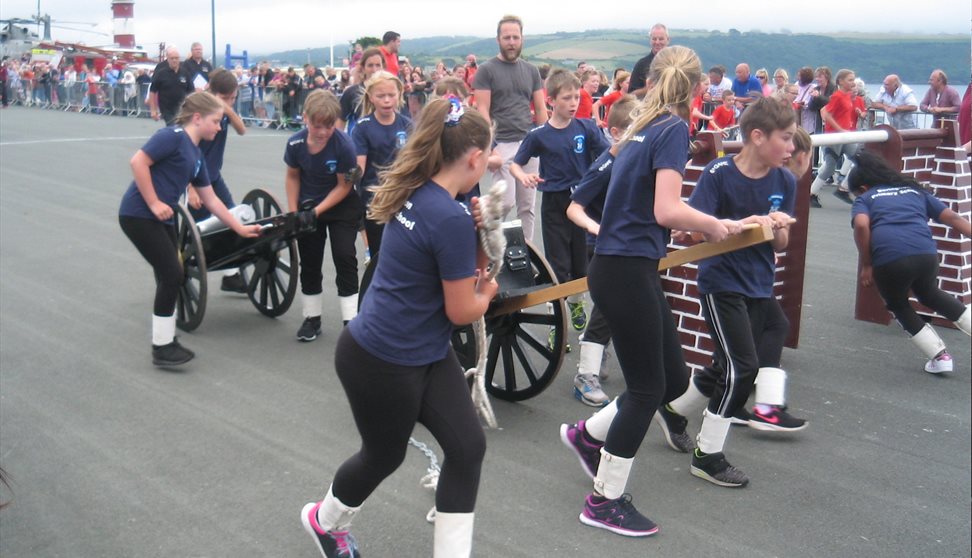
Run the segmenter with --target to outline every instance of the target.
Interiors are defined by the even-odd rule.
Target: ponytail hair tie
[[[448,127],[452,127],[457,125],[464,114],[464,109],[461,100],[457,97],[451,95],[446,97],[450,104],[450,108],[445,117],[445,125]]]

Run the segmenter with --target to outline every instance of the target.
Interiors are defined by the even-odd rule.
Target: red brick
[[[697,301],[674,297],[669,297],[669,303],[672,309],[694,315],[700,315],[701,309],[700,305]]]

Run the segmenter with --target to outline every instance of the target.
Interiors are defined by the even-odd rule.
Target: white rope
[[[489,260],[485,281],[494,279],[501,269],[506,247],[506,240],[502,229],[503,201],[507,185],[505,181],[498,181],[493,184],[488,194],[480,197],[481,227],[479,232],[480,242]],[[478,413],[490,428],[497,428],[497,422],[485,388],[485,377],[484,373],[487,353],[485,320],[481,316],[473,325],[478,358],[476,366],[465,371],[465,378],[474,378],[471,393],[472,400]],[[436,454],[429,446],[410,436],[409,444],[420,450],[429,460],[427,474],[421,478],[420,483],[423,487],[436,491],[440,470]],[[430,523],[434,523],[436,510],[433,505],[425,519]]]
[[[493,184],[488,194],[480,197],[481,227],[479,233],[481,245],[490,262],[487,271],[486,280],[492,280],[500,272],[506,248],[506,239],[502,229],[503,201],[508,184],[500,179]],[[475,367],[465,371],[466,379],[472,377],[473,381],[471,395],[476,410],[490,428],[497,428],[497,422],[485,388],[485,372],[487,351],[485,319],[482,317],[473,324],[478,359]]]

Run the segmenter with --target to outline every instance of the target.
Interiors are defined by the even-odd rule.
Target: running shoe
[[[659,529],[655,523],[640,513],[633,505],[630,494],[625,493],[616,499],[608,499],[602,496],[595,494],[588,495],[585,501],[584,511],[580,514],[579,519],[582,524],[607,530],[620,535],[632,537],[643,537],[656,534]]]
[[[567,306],[570,313],[570,318],[572,326],[576,331],[583,331],[587,325],[587,315],[585,311],[585,306],[583,301],[574,303],[568,302]]]
[[[227,292],[240,293],[244,294],[247,292],[246,285],[242,278],[241,274],[238,272],[232,275],[223,276],[221,283],[221,290]]]
[[[815,194],[811,194],[810,197],[810,207],[813,208],[822,208],[822,204],[820,202],[819,197]]]
[[[687,453],[696,447],[692,437],[686,434],[687,418],[671,410],[670,406],[666,404],[659,407],[653,417],[653,421],[658,424],[664,435],[669,446],[674,450],[683,453]]]
[[[854,201],[849,192],[845,190],[838,189],[833,192],[833,194],[836,198],[848,204],[853,204]]]
[[[574,397],[586,405],[594,407],[602,407],[608,404],[609,398],[601,388],[598,376],[591,374],[576,374],[574,380]]]
[[[793,432],[799,431],[805,429],[808,424],[806,420],[797,418],[790,415],[782,406],[771,406],[768,412],[761,412],[758,407],[753,409],[749,423],[749,427],[757,430],[766,431]]]
[[[349,531],[325,531],[319,524],[317,520],[317,513],[321,503],[312,502],[305,505],[301,513],[301,518],[304,528],[313,538],[321,554],[326,558],[360,558],[357,542]]]
[[[153,364],[162,367],[182,365],[192,360],[195,355],[192,351],[184,347],[178,342],[178,338],[174,338],[172,342],[165,345],[152,345],[152,352]]]
[[[936,374],[953,371],[953,362],[951,356],[947,351],[943,351],[941,354],[930,360],[925,364],[924,370],[929,373]]]
[[[691,465],[691,474],[717,485],[727,487],[745,487],[749,482],[748,477],[740,470],[730,465],[722,452],[703,454],[697,447],[693,453]]]
[[[596,443],[589,441],[588,436],[585,436],[585,421],[582,420],[572,425],[562,424],[560,428],[560,435],[562,443],[575,454],[579,461],[585,473],[592,479],[595,477],[600,461],[600,450],[603,446],[603,443]]]
[[[297,333],[298,340],[305,342],[309,342],[315,340],[321,333],[321,316],[316,316],[314,317],[306,317]]]
[[[744,407],[740,406],[733,415],[729,417],[730,424],[735,425],[749,425],[751,419],[751,415]]]

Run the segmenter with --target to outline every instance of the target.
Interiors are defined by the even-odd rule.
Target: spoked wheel
[[[206,262],[199,233],[194,220],[186,207],[176,203],[174,216],[177,233],[177,247],[184,274],[183,281],[178,293],[176,312],[176,324],[182,331],[192,331],[200,325],[205,313],[207,294]]]
[[[558,299],[551,302],[520,310],[510,314],[486,317],[487,334],[491,336],[488,342],[485,376],[486,390],[495,397],[509,401],[521,401],[539,394],[553,381],[563,362],[566,344],[566,313],[564,299]],[[551,268],[533,245],[528,243],[529,254],[536,285],[557,283]]]
[[[256,309],[263,314],[272,317],[280,316],[288,310],[296,295],[298,280],[298,256],[296,240],[279,239],[268,244],[267,249],[245,265],[241,266],[240,270],[249,298]],[[257,220],[281,214],[281,207],[272,194],[262,189],[251,190],[243,199],[242,203],[253,207]]]

